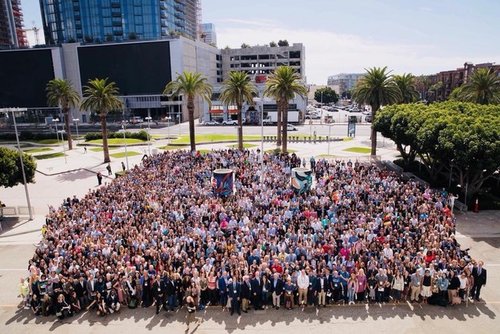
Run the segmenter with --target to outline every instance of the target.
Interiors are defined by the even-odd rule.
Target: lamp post
[[[167,147],[170,143],[170,123],[171,117],[169,116],[166,117],[167,123]]]
[[[56,119],[53,119],[54,124],[55,122],[56,132],[57,140],[59,143],[59,135],[57,123],[60,121],[58,118],[54,118]]]
[[[122,121],[123,138],[125,143],[125,149],[126,165],[128,171],[129,169],[129,165],[127,149],[126,133],[125,128],[125,121]]]
[[[78,118],[74,118],[73,121],[75,123],[77,135],[77,141],[79,137],[78,122],[81,120]]]
[[[23,154],[20,145],[19,137],[18,133],[17,124],[15,116],[15,112],[26,111],[28,110],[25,108],[6,108],[4,109],[0,109],[0,111],[4,111],[13,113],[12,114],[15,131],[17,146],[18,149],[22,173],[26,199],[28,207],[29,216],[29,220],[33,220],[33,215],[28,188],[26,179],[25,168],[24,170]]]
[[[149,116],[145,118],[147,120],[148,124],[148,155],[151,156],[151,148],[150,127],[150,122],[152,118]]]
[[[65,160],[66,165],[67,163],[67,159],[65,151],[64,140],[64,135],[65,131],[63,130],[58,131],[61,133],[61,140],[63,151],[64,158]]]

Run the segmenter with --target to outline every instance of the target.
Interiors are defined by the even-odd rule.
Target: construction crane
[[[39,33],[40,29],[36,26],[35,21],[32,21],[32,28],[28,29],[24,29],[25,32],[32,31],[34,32],[35,37],[36,45],[38,45],[40,44],[39,39]]]

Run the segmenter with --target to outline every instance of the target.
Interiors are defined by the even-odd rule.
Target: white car
[[[234,120],[226,120],[228,121],[223,121],[222,124],[225,125],[238,125],[238,122]]]
[[[288,123],[287,126],[287,130],[290,131],[297,131],[298,129],[293,125]]]

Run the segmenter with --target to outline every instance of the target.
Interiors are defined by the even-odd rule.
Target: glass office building
[[[191,39],[196,39],[200,7],[200,0],[40,0],[46,44],[53,45],[70,42],[97,43],[113,41],[134,40],[138,39],[145,40],[166,38],[176,34],[180,34]]]

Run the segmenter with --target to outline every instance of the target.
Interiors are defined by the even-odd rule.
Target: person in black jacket
[[[106,298],[106,306],[109,313],[119,312],[121,305],[119,301],[118,295],[116,289],[112,289]]]
[[[487,277],[487,273],[486,269],[483,268],[484,263],[483,261],[479,261],[477,266],[474,266],[472,271],[472,275],[474,279],[474,282],[471,293],[473,298],[477,301],[481,300],[480,299],[480,294],[482,286],[486,285]]]
[[[68,317],[72,316],[71,310],[71,306],[67,303],[63,294],[59,294],[57,297],[57,300],[55,305],[56,315],[61,320]]]
[[[262,296],[262,277],[261,279],[260,274],[257,270],[254,277],[251,282],[252,294],[251,300],[255,310],[259,310],[263,308],[261,306]]]
[[[274,273],[273,278],[271,281],[270,288],[271,288],[273,305],[276,309],[280,309],[280,302],[284,287],[284,283],[282,279],[281,280],[278,273]]]
[[[227,288],[227,294],[230,299],[231,297],[231,309],[230,314],[233,315],[235,311],[236,312],[240,315],[241,315],[240,305],[241,299],[241,284],[238,282],[234,281],[230,278],[228,281]]]
[[[74,280],[73,286],[74,290],[82,308],[86,307],[88,303],[89,299],[88,300],[87,282],[82,274],[79,278]]]
[[[320,276],[316,279],[314,288],[315,294],[317,297],[317,304],[320,308],[320,306],[326,307],[326,294],[328,290],[328,281],[326,277],[324,272],[321,272]]]
[[[172,311],[175,309],[176,305],[176,290],[175,281],[173,277],[170,277],[168,273],[166,273],[163,279],[165,288],[166,301],[166,305],[168,305],[168,309],[166,309]]]
[[[243,278],[243,282],[241,285],[241,293],[242,307],[241,307],[243,312],[246,313],[248,312],[248,307],[252,294],[252,288],[251,283],[248,276],[246,274]]]
[[[165,291],[166,289],[163,280],[160,279],[160,275],[156,275],[155,279],[152,285],[152,292],[155,300],[156,308],[156,314],[159,314],[160,310],[164,304],[165,300]]]

